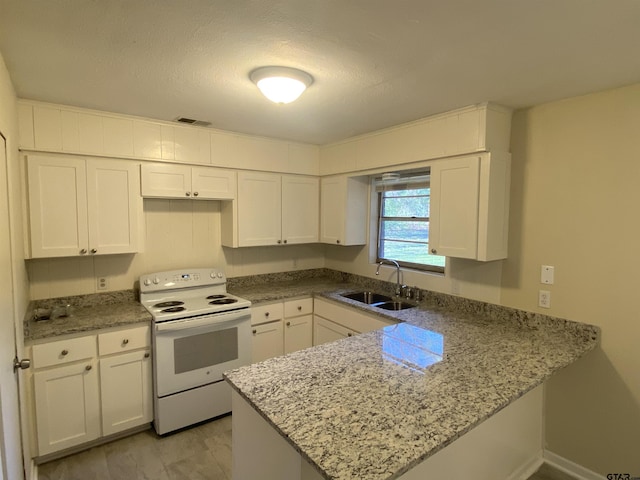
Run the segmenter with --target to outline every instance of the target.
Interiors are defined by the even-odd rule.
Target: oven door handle
[[[174,331],[202,327],[202,326],[217,325],[237,321],[246,318],[250,318],[250,314],[248,310],[242,313],[236,312],[225,314],[220,314],[213,316],[207,316],[206,318],[194,319],[184,319],[159,323],[158,322],[155,326],[156,331]]]

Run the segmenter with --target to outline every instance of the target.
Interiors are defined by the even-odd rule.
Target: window
[[[374,190],[378,197],[379,217],[378,226],[377,261],[384,259],[397,261],[401,266],[439,272],[444,272],[445,262],[445,256],[431,255],[428,248],[429,236],[429,220],[430,188],[428,172],[423,171],[400,178],[386,179],[378,178],[374,179]]]

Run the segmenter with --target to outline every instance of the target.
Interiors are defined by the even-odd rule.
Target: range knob
[[[149,286],[151,285],[151,281],[148,277],[147,279],[145,279],[143,283],[144,283],[145,286]]]
[[[210,276],[212,279],[216,277],[216,272],[213,272],[213,270],[210,274]]]
[[[217,275],[218,278],[222,278],[223,277],[223,273],[222,272],[218,272]]]
[[[153,283],[156,285],[158,285],[160,281],[158,277],[156,277],[153,279]]]

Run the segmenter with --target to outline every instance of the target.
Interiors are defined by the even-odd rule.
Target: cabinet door
[[[282,177],[282,237],[283,243],[294,244],[319,242],[319,178],[287,175]]]
[[[85,160],[81,158],[30,155],[27,160],[30,225],[31,257],[36,258],[82,255],[88,253],[86,182],[86,173]]]
[[[138,251],[138,214],[141,210],[139,188],[139,170],[138,163],[114,160],[87,160],[87,203],[89,214],[89,250],[91,254],[109,254],[130,253]]]
[[[298,317],[285,319],[284,326],[284,354],[289,353],[311,347],[313,345],[312,340],[313,328],[312,330],[313,320],[312,314]]]
[[[278,321],[252,327],[252,362],[254,363],[278,356],[283,354],[284,350],[283,328],[282,321]]]
[[[202,199],[224,199],[231,200],[236,198],[236,189],[237,184],[236,171],[207,167],[192,167],[192,187],[193,191],[192,196]]]
[[[99,391],[97,370],[90,361],[62,367],[58,367],[33,373],[38,447],[38,455],[41,456],[93,440],[100,436],[99,402]]]
[[[153,163],[146,163],[141,165],[141,191],[143,197],[176,198],[191,198],[191,167],[182,165]]]
[[[346,213],[346,177],[331,177],[321,179],[321,226],[320,239],[322,243],[337,244],[344,244],[345,232],[344,220]]]
[[[152,409],[151,367],[150,354],[148,350],[140,350],[134,352],[114,355],[110,357],[100,359],[100,375],[103,435],[108,435],[151,422],[153,418]]]
[[[480,157],[475,156],[462,158],[438,161],[431,166],[430,217],[429,248],[432,253],[446,256],[475,259],[477,255]]]
[[[356,332],[330,321],[316,315],[313,316],[313,344],[314,346],[339,340],[356,334]]]
[[[238,243],[240,247],[251,246],[276,245],[282,243],[281,230],[281,176],[277,174],[254,172],[238,172]]]

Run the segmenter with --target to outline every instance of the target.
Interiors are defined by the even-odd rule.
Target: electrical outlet
[[[108,281],[107,277],[99,277],[97,280],[97,290],[104,290],[108,289]]]
[[[460,295],[460,284],[458,280],[452,279],[451,284],[451,293],[454,295]]]
[[[543,308],[550,308],[551,306],[551,292],[546,290],[540,290],[539,293],[539,306]]]

